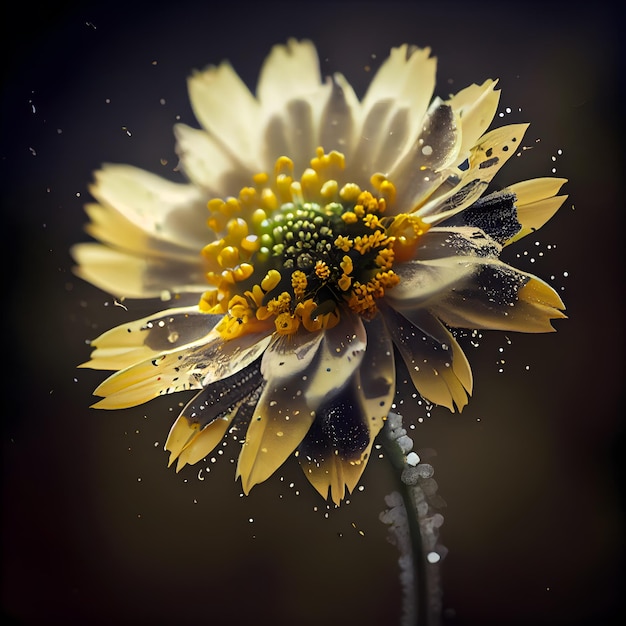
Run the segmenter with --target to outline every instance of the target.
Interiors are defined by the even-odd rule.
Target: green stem
[[[400,416],[395,415],[390,417],[383,432],[382,443],[387,457],[393,466],[399,493],[406,513],[406,530],[410,539],[410,548],[412,583],[409,587],[405,585],[403,620],[404,626],[436,626],[440,621],[440,595],[437,572],[434,565],[427,562],[427,542],[422,530],[421,522],[427,522],[426,516],[420,520],[418,502],[425,502],[425,497],[420,485],[419,468],[407,463],[406,449],[412,447],[412,442],[402,427]],[[429,540],[432,544],[432,535]]]

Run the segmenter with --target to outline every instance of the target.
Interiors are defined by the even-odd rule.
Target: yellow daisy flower
[[[436,63],[429,50],[406,45],[393,49],[360,100],[340,73],[322,81],[314,44],[292,40],[273,48],[262,68],[255,97],[227,62],[190,76],[189,97],[202,130],[179,124],[175,127],[178,154],[189,183],[175,183],[128,165],[107,165],[95,174],[87,230],[100,243],[82,243],[73,248],[79,276],[119,298],[163,298],[166,310],[106,332],[92,342],[93,354],[84,367],[116,371],[95,390],[97,408],[116,409],[137,405],[164,394],[197,389],[172,427],[165,445],[178,469],[205,458],[232,429],[245,435],[236,467],[245,493],[270,476],[295,452],[307,478],[319,493],[338,504],[358,483],[393,400],[396,386],[395,358],[404,360],[418,394],[432,403],[461,411],[473,389],[469,362],[448,327],[535,332],[552,331],[550,320],[563,317],[564,305],[555,291],[540,279],[500,261],[502,248],[544,225],[566,198],[557,194],[565,179],[532,179],[483,196],[492,177],[521,146],[527,124],[510,125],[488,131],[500,99],[493,80],[469,86],[447,100],[433,98]]]

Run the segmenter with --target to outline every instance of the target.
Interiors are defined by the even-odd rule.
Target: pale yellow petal
[[[409,212],[416,210],[423,205],[448,177],[448,169],[457,164],[461,142],[460,121],[456,112],[448,105],[437,98],[428,110],[419,134],[413,144],[391,168],[388,174],[390,180],[394,181],[396,188],[396,206],[398,211]]]
[[[303,391],[313,370],[318,350],[324,335],[323,331],[312,333],[302,330],[293,335],[275,337],[263,355],[261,373],[267,382],[251,419],[237,464],[237,477],[241,477],[244,492],[248,493],[253,486],[267,479],[299,445],[312,423],[315,413],[307,404]]]
[[[550,320],[566,318],[563,312],[565,307],[561,299],[554,289],[537,277],[514,269],[501,262],[494,261],[484,267],[474,280],[461,288],[442,294],[440,300],[430,300],[428,307],[432,312],[449,326],[474,329],[479,328],[533,333],[554,331]],[[487,284],[492,285],[491,289],[484,289]]]
[[[286,101],[309,95],[317,90],[321,83],[318,55],[314,45],[309,40],[299,41],[290,38],[286,45],[275,45],[265,60],[260,73],[257,91],[257,95],[263,108],[273,110],[281,108]]]
[[[128,165],[107,164],[94,173],[95,181],[90,187],[90,191],[94,198],[103,206],[122,215],[129,221],[156,240],[167,242],[186,249],[192,253],[197,252],[206,242],[206,198],[201,189],[193,185],[173,182],[139,168]]]
[[[329,495],[336,505],[356,487],[369,460],[374,439],[382,427],[395,396],[395,365],[393,344],[386,330],[382,317],[379,315],[365,323],[367,334],[367,348],[360,366],[353,374],[349,383],[349,388],[335,397],[330,406],[324,405],[316,416],[316,421],[299,448],[299,461],[305,475],[317,491],[325,498]]]
[[[177,473],[187,464],[193,465],[201,460],[213,451],[218,444],[222,441],[236,414],[236,410],[229,414],[212,422],[199,431],[191,427],[186,417],[181,414],[172,427],[165,445],[165,449],[171,452],[168,467],[177,459]]]
[[[315,414],[307,405],[304,396],[296,385],[288,385],[279,383],[276,385],[270,380],[262,393],[247,430],[246,437],[239,456],[237,467],[237,477],[241,477],[244,493],[249,493],[253,486],[264,481],[272,475],[294,451],[301,442],[312,424]]]
[[[461,123],[461,144],[459,152],[460,158],[465,160],[469,155],[470,149],[474,147],[491,123],[496,113],[499,100],[500,92],[495,90],[496,81],[488,79],[481,85],[472,84],[456,94],[447,102],[459,116]]]
[[[174,293],[203,293],[207,288],[199,255],[196,264],[156,258],[139,257],[95,243],[84,243],[72,246],[71,253],[78,264],[73,271],[80,277],[112,295],[122,298],[159,298],[165,292]]]
[[[261,355],[270,341],[269,333],[258,333],[245,335],[225,342],[216,331],[211,331],[207,337],[172,352],[162,353],[153,359],[149,359],[109,376],[93,393],[104,398],[93,406],[97,408],[110,409],[123,408],[143,403],[158,396],[193,389],[200,389],[240,371]]]
[[[516,124],[502,127],[489,132],[483,136],[470,152],[468,169],[459,173],[459,182],[452,188],[445,187],[433,194],[423,206],[419,207],[416,213],[426,222],[433,225],[442,222],[469,206],[481,196],[488,184],[499,170],[521,147],[521,142],[529,124]]]
[[[258,166],[258,133],[260,118],[260,108],[258,102],[241,79],[228,62],[224,62],[217,67],[213,66],[203,71],[193,73],[188,80],[189,95],[194,113],[201,125],[215,137],[234,159],[253,170]]]
[[[252,176],[256,171],[244,167],[233,158],[228,150],[224,149],[219,142],[204,130],[198,129],[180,123],[173,126],[177,142],[176,151],[181,160],[182,168],[191,181],[204,190],[208,197],[226,197],[233,194],[237,190],[248,184]],[[205,219],[208,215],[205,209],[202,213]],[[210,233],[206,228],[206,237]]]
[[[568,179],[547,177],[528,180],[510,186],[508,190],[515,194],[516,198],[517,216],[522,228],[516,235],[507,241],[506,246],[539,229],[553,216],[567,199],[568,195],[556,196],[562,185],[566,183]]]
[[[94,348],[89,361],[79,366],[98,370],[120,370],[142,361],[156,357],[164,350],[172,350],[188,345],[209,333],[220,317],[201,313],[196,306],[174,308],[114,327],[90,342],[91,347]]]
[[[384,310],[388,329],[398,350],[406,365],[413,384],[422,397],[431,402],[446,407],[453,412],[457,409],[461,411],[468,401],[468,394],[471,393],[472,383],[471,371],[465,355],[449,332],[427,312],[413,311],[410,320],[389,308]]]
[[[368,185],[370,176],[376,171],[389,172],[397,161],[413,146],[424,125],[423,120],[432,97],[435,83],[436,59],[430,57],[430,48],[420,49],[405,44],[391,50],[389,57],[383,62],[371,82],[358,112],[355,116],[358,141],[354,150],[359,162],[358,174],[354,178],[355,183]],[[352,171],[357,170],[353,163]]]
[[[308,405],[315,409],[325,400],[339,391],[351,377],[353,372],[359,367],[365,354],[367,343],[366,332],[360,317],[343,310],[340,321],[335,327],[324,331],[324,339],[318,351],[316,366],[312,374],[308,376],[302,386]]]

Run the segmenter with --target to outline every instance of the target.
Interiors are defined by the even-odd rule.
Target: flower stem
[[[402,426],[402,416],[390,414],[386,423],[382,439],[386,455],[393,466],[399,489],[385,498],[389,508],[381,514],[381,520],[390,526],[390,539],[400,550],[400,578],[403,588],[403,607],[402,626],[438,626],[441,616],[441,593],[437,563],[447,550],[438,543],[438,529],[443,522],[443,516],[433,509],[446,504],[436,494],[436,482],[432,479],[433,469],[431,465],[420,462],[418,455],[412,451],[413,443]]]

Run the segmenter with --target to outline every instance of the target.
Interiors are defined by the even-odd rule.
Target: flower
[[[242,444],[236,469],[245,493],[272,475],[294,451],[309,481],[322,496],[338,504],[357,484],[395,396],[396,357],[404,361],[416,390],[429,402],[461,411],[473,389],[471,368],[450,327],[531,332],[553,331],[550,320],[563,317],[564,305],[555,291],[540,279],[500,261],[502,248],[544,225],[566,198],[557,194],[565,179],[539,177],[483,196],[492,177],[520,147],[527,124],[508,125],[488,131],[500,99],[494,79],[469,86],[447,100],[433,98],[436,63],[429,50],[406,45],[393,49],[360,101],[342,74],[322,81],[314,44],[292,40],[273,49],[262,68],[255,97],[227,62],[193,74],[188,81],[191,102],[202,129],[176,125],[177,151],[189,183],[175,183],[128,165],[107,165],[95,174],[87,231],[100,243],[82,243],[73,248],[79,276],[119,298],[162,298],[166,310],[112,329],[92,341],[93,354],[84,367],[116,371],[93,392],[102,398],[94,407],[116,409],[138,405],[160,395],[196,389],[171,429],[165,446],[178,469],[206,457],[228,432],[241,433]]]

